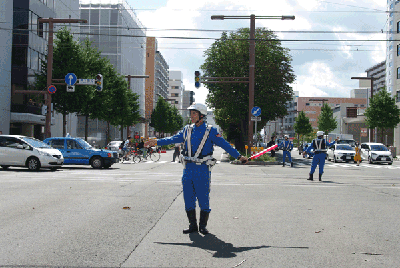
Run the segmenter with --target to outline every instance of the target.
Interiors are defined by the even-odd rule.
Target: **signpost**
[[[68,73],[65,77],[65,81],[67,85],[72,86],[76,83],[77,79],[76,75],[73,73]]]
[[[257,122],[262,120],[261,119],[259,116],[261,115],[261,108],[256,106],[252,108],[251,112],[253,116],[252,118],[251,116],[251,121],[255,121],[255,130],[254,132],[257,136]]]
[[[66,90],[68,92],[75,92],[75,85],[67,85]]]
[[[81,85],[96,85],[96,79],[78,79],[78,84]]]
[[[54,85],[50,85],[48,88],[48,92],[51,94],[54,94],[56,91],[57,90],[55,86]]]

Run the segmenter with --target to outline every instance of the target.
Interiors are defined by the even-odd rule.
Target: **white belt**
[[[213,166],[214,165],[215,165],[217,160],[212,157],[214,156],[210,155],[209,155],[201,159],[199,158],[191,157],[180,155],[182,163],[182,164],[186,164],[184,162],[190,161],[195,163],[198,165],[204,164]]]

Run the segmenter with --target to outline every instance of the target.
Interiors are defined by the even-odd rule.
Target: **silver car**
[[[121,151],[120,146],[123,141],[111,141],[106,147],[107,150],[109,150],[117,152],[120,154],[122,153],[122,149]]]
[[[391,153],[384,144],[380,143],[364,143],[362,144],[361,145],[361,156],[363,160],[368,160],[369,164],[376,163],[387,163],[391,166],[393,162],[393,158]]]
[[[351,145],[347,144],[334,144],[328,149],[327,154],[327,160],[333,160],[333,162],[339,162],[337,161],[343,162],[347,162],[354,161],[355,151],[355,150]]]

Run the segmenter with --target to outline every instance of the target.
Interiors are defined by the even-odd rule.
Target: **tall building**
[[[93,46],[98,48],[101,52],[102,57],[107,57],[118,73],[125,76],[132,75],[145,75],[145,62],[146,30],[139,20],[131,7],[127,4],[126,0],[80,0],[80,18],[88,20],[88,24],[81,24],[80,31],[82,40],[86,38],[93,42]],[[130,78],[130,89],[135,93],[139,95],[139,110],[141,118],[141,122],[124,130],[123,135],[123,140],[132,132],[138,132],[143,136],[145,129],[145,78]],[[104,146],[107,134],[113,139],[120,139],[120,135],[113,137],[113,133],[121,133],[117,130],[111,130],[111,133],[107,133],[107,124],[98,120],[90,120],[89,134],[90,138]],[[84,118],[79,116],[78,132],[78,136],[83,136],[84,130]]]
[[[41,63],[45,61],[45,55],[47,55],[48,35],[48,23],[38,23],[38,18],[79,18],[79,4],[78,0],[48,0],[44,1],[32,0],[11,0],[7,1],[1,1],[0,5],[3,17],[0,43],[3,49],[0,73],[1,80],[0,85],[1,98],[0,99],[0,131],[4,134],[19,134],[44,139],[44,134],[45,116],[42,114],[41,107],[44,103],[44,99],[43,95],[33,94],[11,94],[12,90],[27,90],[34,89],[35,80],[34,75],[41,71]],[[52,112],[51,129],[53,136],[58,134],[60,130],[62,134],[62,124],[55,124],[61,116]],[[62,26],[72,27],[68,25],[58,25],[53,28],[56,29]]]
[[[180,111],[182,111],[182,97],[184,90],[183,79],[183,75],[181,71],[174,70],[170,70],[169,73],[169,98],[172,104]]]
[[[383,61],[371,67],[364,71],[367,73],[367,77],[372,77],[373,79],[373,93],[375,94],[381,90],[381,89],[387,85],[385,85],[386,79],[386,61]]]
[[[150,137],[154,136],[154,129],[148,125],[149,120],[159,98],[161,97],[168,100],[168,71],[169,67],[166,61],[162,55],[157,49],[157,41],[155,37],[147,37],[146,48],[146,74],[150,77],[145,79],[145,106],[146,122],[145,136]]]

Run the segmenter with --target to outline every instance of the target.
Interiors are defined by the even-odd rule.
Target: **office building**
[[[169,99],[170,103],[174,105],[179,111],[182,111],[182,99],[184,90],[183,79],[183,75],[181,71],[174,70],[170,70],[169,73]]]

